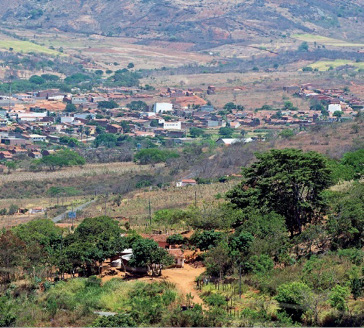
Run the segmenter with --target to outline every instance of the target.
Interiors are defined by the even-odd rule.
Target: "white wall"
[[[173,105],[169,103],[156,103],[155,105],[154,103],[153,109],[155,113],[160,113],[169,112],[173,111]]]

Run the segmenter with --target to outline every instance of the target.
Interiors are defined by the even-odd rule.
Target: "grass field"
[[[12,48],[14,52],[19,52],[28,53],[32,52],[37,53],[42,53],[50,55],[65,55],[55,50],[49,49],[40,45],[27,41],[11,40],[0,40],[0,48],[8,50]]]
[[[308,66],[314,69],[318,68],[317,69],[320,71],[326,71],[330,69],[330,67],[335,68],[346,65],[354,66],[358,68],[359,69],[364,69],[364,62],[355,62],[350,60],[346,60],[338,59],[337,60],[325,61],[318,61]]]
[[[311,34],[295,34],[291,36],[296,39],[301,41],[312,42],[316,42],[320,44],[332,46],[345,47],[363,47],[364,45],[364,44],[348,42],[342,40]]]

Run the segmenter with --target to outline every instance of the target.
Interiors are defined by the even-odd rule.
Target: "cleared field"
[[[14,52],[19,52],[28,53],[32,52],[37,53],[42,53],[50,55],[65,55],[55,50],[49,49],[40,45],[28,41],[12,40],[1,40],[0,43],[0,48],[8,50],[12,48]]]
[[[292,37],[296,39],[301,41],[312,42],[316,42],[322,44],[331,46],[344,47],[363,47],[364,45],[364,44],[358,43],[354,43],[341,40],[313,34],[293,34]]]
[[[213,201],[216,202],[216,195],[220,193],[221,197],[241,180],[237,179],[222,183],[217,183],[183,187],[172,187],[163,190],[141,191],[141,190],[129,193],[121,201],[121,206],[115,205],[115,199],[110,197],[106,202],[107,208],[107,215],[114,217],[123,217],[130,218],[133,224],[142,224],[148,218],[149,212],[149,201],[151,206],[151,213],[163,209],[182,208],[182,209],[195,204],[200,207],[204,206]],[[102,215],[105,211],[105,200],[100,198],[99,201],[93,204],[84,211],[84,215]]]
[[[316,68],[320,71],[326,71],[330,69],[332,66],[332,68],[336,68],[341,66],[348,65],[357,67],[359,69],[364,69],[364,63],[362,62],[356,62],[348,60],[344,60],[338,59],[339,60],[325,61],[318,61],[308,66],[314,68],[312,69],[316,69]]]
[[[150,165],[138,165],[131,163],[117,162],[119,163],[95,164],[88,164],[81,167],[77,166],[55,171],[28,172],[20,171],[16,171],[8,175],[0,175],[0,185],[8,182],[23,181],[38,181],[47,180],[64,179],[81,177],[97,175],[110,174],[121,174],[151,170]]]

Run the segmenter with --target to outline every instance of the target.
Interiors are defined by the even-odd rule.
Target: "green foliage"
[[[342,164],[347,166],[352,167],[357,175],[357,178],[364,174],[364,149],[361,149],[354,152],[351,152],[345,153],[341,161]]]
[[[50,170],[54,170],[57,168],[66,167],[64,166],[84,165],[86,162],[84,158],[76,152],[66,149],[63,150],[61,150],[57,151],[57,153],[42,157],[43,158],[35,162],[38,163],[36,164],[47,166]]]
[[[305,153],[300,150],[292,149],[285,149],[281,150],[272,150],[266,153],[256,155],[258,160],[249,168],[243,169],[244,179],[242,183],[226,194],[229,200],[238,208],[244,209],[253,207],[264,211],[275,212],[285,217],[287,227],[292,234],[296,231],[301,232],[303,226],[308,223],[321,218],[322,214],[325,209],[324,200],[321,193],[330,185],[330,172],[327,166],[326,159],[320,154],[313,152],[309,152]]]
[[[331,200],[333,204],[332,212],[329,217],[328,226],[328,230],[332,237],[332,246],[335,250],[337,248],[362,247],[364,235],[364,193],[364,185],[356,182],[348,192],[332,193]]]
[[[148,106],[144,101],[140,101],[140,100],[138,101],[133,101],[127,104],[126,107],[132,110],[141,111],[146,111],[148,110]]]
[[[295,134],[293,130],[289,129],[285,129],[281,131],[279,135],[283,138],[285,139],[289,139],[293,137]]]
[[[110,77],[110,80],[113,81],[115,85],[120,86],[132,87],[133,86],[138,86],[139,84],[140,75],[139,74],[135,72],[131,72],[126,69],[121,69],[123,70],[119,70],[115,71],[114,75]]]
[[[67,103],[65,110],[65,112],[75,112],[77,111],[77,107],[73,104],[71,103]]]
[[[192,235],[190,239],[190,243],[198,248],[203,251],[213,247],[217,245],[217,243],[221,240],[222,236],[222,233],[217,231],[211,230],[207,231],[197,231]]]
[[[139,267],[146,267],[152,270],[153,275],[161,275],[161,271],[163,266],[167,265],[171,265],[174,261],[172,257],[168,253],[165,249],[159,247],[155,241],[148,239],[138,239],[132,244],[133,254],[129,263],[130,266]]]
[[[344,312],[348,310],[347,303],[347,301],[350,295],[350,288],[338,285],[337,285],[335,286],[334,286],[330,293],[329,300],[330,305],[340,311]]]
[[[16,314],[15,314],[11,304],[4,295],[3,297],[0,297],[0,327],[10,327],[14,325],[16,321]]]
[[[135,327],[136,325],[135,321],[133,319],[130,314],[124,313],[120,314],[119,314],[111,316],[104,316],[100,317],[93,323],[93,327]]]
[[[164,162],[166,162],[168,159],[177,158],[179,157],[179,154],[175,152],[166,150],[154,149],[142,149],[135,155],[134,160],[138,161],[141,165],[148,164],[154,164]]]
[[[169,236],[168,235],[167,242],[168,244],[173,245],[180,245],[185,243],[186,241],[185,237],[184,237],[180,234],[174,234]]]
[[[309,50],[309,46],[307,42],[305,42],[307,41],[303,42],[299,45],[298,50],[299,51],[303,52],[307,52]]]
[[[29,78],[29,82],[33,83],[34,84],[40,85],[46,82],[45,81],[42,77],[41,77],[37,75],[34,75]]]
[[[117,108],[118,106],[118,105],[115,101],[111,100],[112,101],[100,101],[96,104],[98,104],[98,108],[101,109],[110,109]]]
[[[117,135],[110,133],[102,133],[98,135],[97,136],[94,141],[95,148],[96,147],[98,147],[103,146],[109,148],[111,148],[116,147],[118,138]]]
[[[269,273],[273,268],[274,267],[274,263],[272,259],[268,256],[264,254],[263,254],[259,256],[253,255],[245,265],[248,271],[252,271],[255,274],[265,275]]]
[[[229,127],[221,127],[219,130],[219,135],[226,138],[231,138],[234,131],[235,130]]]
[[[204,135],[204,130],[200,128],[195,127],[191,127],[189,131],[190,134],[192,138],[196,138],[200,137]]]
[[[218,306],[216,307],[226,306],[227,303],[226,298],[219,294],[212,294],[206,297],[205,298],[206,303],[210,306]]]
[[[73,148],[79,146],[80,144],[78,140],[76,138],[67,136],[61,136],[59,140],[60,142],[60,144],[67,145],[69,147]]]
[[[180,223],[186,220],[188,214],[186,211],[179,209],[164,209],[162,210],[158,210],[154,212],[153,217],[154,221],[161,223],[172,225],[173,224]]]
[[[293,282],[291,283],[283,284],[277,288],[277,294],[275,298],[280,304],[281,308],[295,321],[301,321],[303,315],[308,309],[306,300],[312,292],[309,287],[305,284],[301,282]]]

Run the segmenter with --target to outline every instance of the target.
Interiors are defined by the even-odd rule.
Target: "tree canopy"
[[[294,149],[285,149],[281,150],[274,150],[256,155],[257,160],[251,167],[242,169],[244,178],[242,183],[227,193],[227,197],[235,207],[243,209],[252,208],[257,208],[267,212],[273,211],[281,215],[285,218],[287,227],[292,234],[297,231],[300,233],[305,224],[319,219],[325,210],[325,204],[322,193],[330,184],[330,171],[327,166],[327,162],[325,157],[315,152],[310,152],[304,153],[303,151]]]

